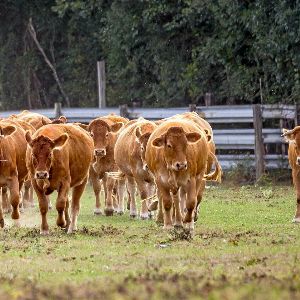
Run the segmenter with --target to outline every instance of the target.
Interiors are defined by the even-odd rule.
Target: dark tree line
[[[52,107],[54,102],[61,101],[66,105],[69,99],[71,106],[93,106],[97,104],[96,61],[105,59],[107,69],[107,102],[110,106],[142,100],[144,106],[175,106],[201,102],[206,92],[213,92],[216,104],[257,102],[272,103],[280,102],[291,103],[299,102],[300,92],[300,1],[276,0],[232,0],[183,0],[179,1],[155,0],[74,0],[6,0],[0,2],[0,109]],[[44,56],[33,39],[30,23],[30,18],[38,41],[44,52]],[[53,66],[61,84],[61,89],[49,64]]]

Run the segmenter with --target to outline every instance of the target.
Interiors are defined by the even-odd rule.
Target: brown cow
[[[25,162],[26,145],[25,132],[20,126],[16,125],[13,121],[7,120],[0,122],[0,175],[0,187],[2,187],[2,193],[4,193],[4,203],[6,200],[7,195],[5,192],[7,187],[10,192],[10,203],[12,207],[12,212],[11,216],[17,226],[19,219],[19,207],[20,199],[19,195],[24,181],[27,175],[27,170]],[[2,205],[0,207],[0,226],[3,227],[4,223]]]
[[[58,214],[57,221],[57,225],[63,228],[67,228],[69,234],[77,229],[77,217],[79,213],[80,203],[80,199],[86,185],[89,167],[93,156],[93,142],[90,136],[81,127],[68,124],[51,124],[42,127],[35,132],[33,136],[28,132],[26,134],[26,139],[29,145],[26,155],[26,161],[31,178],[33,186],[38,197],[40,211],[42,219],[41,230],[42,235],[48,234],[49,230],[46,216],[48,209],[48,203],[46,195],[50,195],[54,190],[58,190],[58,196],[56,202],[56,207]],[[73,188],[72,195],[71,212],[71,221],[68,212],[69,203],[68,194],[70,188]]]
[[[144,163],[146,145],[150,135],[157,126],[152,122],[144,119],[140,119],[131,123],[131,125],[123,129],[118,138],[116,143],[114,152],[115,160],[120,170],[126,175],[130,202],[130,215],[134,218],[137,214],[135,196],[135,183],[137,184],[142,200],[151,197],[155,192],[155,185],[153,176],[149,172]],[[149,219],[148,205],[150,204],[143,200],[140,215],[141,219]]]
[[[293,182],[296,192],[296,196],[297,206],[295,216],[293,220],[293,222],[298,223],[300,223],[300,126],[298,126],[291,130],[283,129],[283,135],[289,144],[288,153],[289,163],[292,169],[292,174]]]
[[[105,215],[112,216],[115,210],[121,215],[124,211],[123,203],[113,204],[113,190],[115,185],[119,185],[118,190],[123,194],[125,190],[125,177],[120,178],[117,182],[115,178],[108,176],[109,172],[117,172],[118,169],[114,159],[114,148],[119,131],[128,121],[127,119],[114,115],[108,115],[108,116],[95,119],[91,121],[87,128],[94,141],[94,161],[90,169],[90,179],[92,183],[94,192],[96,199],[96,206],[94,210],[94,214],[102,214],[100,203],[100,193],[101,189],[100,180],[103,182],[105,197]],[[117,196],[123,198],[122,194]]]
[[[51,122],[52,121],[48,118],[38,113],[27,111],[29,110],[25,110],[20,113],[21,114],[13,115],[16,117],[21,120],[23,120],[30,124],[36,129],[38,129],[46,124],[50,124]]]
[[[193,230],[194,226],[194,220],[193,215],[197,202],[197,197],[202,196],[201,184],[204,179],[207,168],[207,164],[210,153],[207,136],[194,122],[188,120],[178,119],[165,121],[157,127],[150,137],[147,145],[146,154],[146,161],[150,171],[154,174],[160,200],[163,204],[164,208],[164,229],[170,229],[174,225],[177,227],[183,227],[183,221],[188,229]],[[186,212],[182,221],[182,211],[180,207],[180,196],[185,195],[185,202]],[[214,174],[208,174],[209,178],[219,178],[220,174],[219,164]],[[172,221],[171,208],[174,203],[175,218],[173,223]]]

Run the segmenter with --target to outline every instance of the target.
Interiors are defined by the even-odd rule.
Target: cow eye
[[[109,134],[107,132],[105,136],[108,137]]]
[[[90,136],[93,137],[95,135],[91,132],[90,131]]]

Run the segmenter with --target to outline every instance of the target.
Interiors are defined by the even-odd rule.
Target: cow
[[[296,211],[295,216],[293,220],[294,223],[300,223],[300,126],[297,126],[292,130],[283,129],[283,133],[282,135],[289,144],[288,151],[288,155],[289,163],[292,169],[292,176],[293,182],[296,192]]]
[[[38,198],[42,222],[40,231],[41,235],[47,235],[49,232],[49,227],[47,222],[48,202],[46,196],[57,190],[58,194],[56,202],[56,207],[58,214],[56,224],[62,228],[66,228],[68,233],[71,233],[77,229],[77,219],[80,207],[80,199],[86,185],[89,167],[93,157],[93,141],[86,131],[78,126],[70,124],[51,124],[43,126],[32,135],[27,130],[26,139],[28,144],[26,156],[26,162],[34,189]],[[71,212],[71,220],[68,211],[69,205],[68,192],[72,187]]]
[[[38,113],[27,111],[29,110],[25,110],[20,113],[21,114],[13,115],[14,116],[21,120],[25,121],[30,124],[36,129],[38,129],[46,124],[50,124],[51,122],[52,121],[48,118]]]
[[[128,121],[128,119],[114,115],[108,115],[108,116],[96,118],[90,122],[86,129],[92,137],[94,142],[94,159],[89,172],[96,200],[96,206],[94,210],[94,214],[102,214],[100,199],[100,193],[101,189],[100,180],[103,182],[105,197],[105,207],[104,212],[106,216],[112,216],[115,210],[120,214],[124,214],[124,207],[123,203],[113,203],[113,191],[115,186],[118,185],[119,192],[124,193],[125,189],[125,177],[121,176],[117,179],[108,175],[112,172],[118,172],[118,169],[114,159],[114,147],[120,130]],[[123,195],[117,195],[118,199],[123,198]]]
[[[19,217],[20,191],[28,172],[26,167],[25,158],[27,144],[25,138],[25,131],[13,121],[9,120],[2,120],[0,124],[0,187],[2,188],[3,202],[8,202],[6,189],[10,190],[9,203],[3,203],[6,209],[10,209],[11,204],[12,210],[11,216],[16,226],[19,224]],[[2,204],[0,207],[0,226],[4,228],[4,222]]]
[[[190,120],[184,120],[179,118],[165,121],[154,130],[149,139],[147,145],[145,158],[149,169],[154,174],[160,200],[164,208],[164,229],[170,229],[174,227],[183,227],[183,223],[191,232],[194,228],[194,213],[197,203],[197,198],[202,196],[203,191],[201,188],[202,181],[207,177],[210,179],[220,180],[221,173],[221,169],[216,160],[216,170],[211,174],[206,175],[207,167],[209,156],[215,157],[209,150],[208,136],[195,123]],[[185,195],[185,208],[186,212],[184,218],[181,217],[183,212],[180,206],[180,198]],[[172,220],[171,209],[174,204],[174,223]]]
[[[149,219],[148,204],[145,200],[154,195],[155,191],[155,185],[153,176],[150,173],[144,162],[145,152],[147,142],[152,132],[158,126],[153,122],[143,119],[139,119],[134,122],[130,121],[131,125],[127,126],[127,124],[120,134],[115,145],[114,154],[116,164],[121,171],[126,176],[130,202],[130,217],[136,217],[137,213],[135,197],[135,183],[136,183],[142,199],[142,203],[140,215],[141,219]]]

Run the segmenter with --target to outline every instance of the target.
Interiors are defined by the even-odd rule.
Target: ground
[[[0,299],[176,299],[277,299],[300,298],[300,269],[299,260],[300,240],[300,226],[291,223],[295,207],[294,189],[289,186],[275,186],[257,187],[253,186],[235,187],[221,185],[206,190],[195,232],[194,239],[175,233],[166,233],[152,221],[132,220],[127,213],[123,216],[106,217],[93,215],[94,197],[89,187],[83,196],[77,234],[69,235],[55,227],[55,210],[49,214],[51,234],[47,237],[40,236],[38,226],[40,221],[37,207],[22,213],[22,224],[29,228],[9,228],[0,231]],[[7,224],[11,220],[6,216]]]

